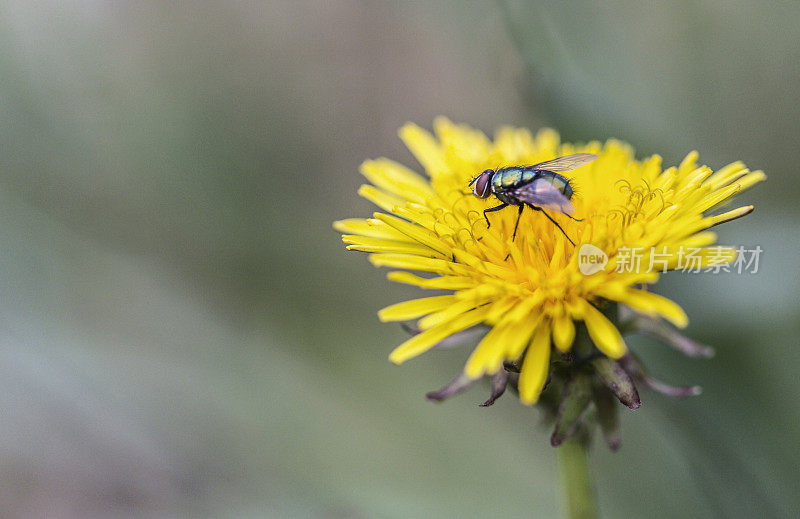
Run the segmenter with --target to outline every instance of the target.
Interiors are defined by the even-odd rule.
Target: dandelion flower
[[[460,377],[436,396],[447,396],[486,376],[493,376],[493,400],[503,390],[510,371],[523,404],[536,404],[558,358],[575,354],[576,337],[585,334],[594,346],[597,376],[614,385],[621,400],[617,366],[623,366],[625,374],[649,378],[628,354],[619,313],[626,311],[652,328],[666,321],[682,329],[689,321],[679,304],[647,290],[663,271],[684,267],[690,250],[697,269],[734,261],[736,249],[714,245],[716,235],[709,228],[752,212],[752,205],[707,215],[729,201],[732,196],[765,178],[761,171],[751,172],[739,161],[715,171],[697,163],[697,154],[692,152],[676,167],[663,168],[659,155],[637,160],[630,145],[616,140],[578,144],[562,143],[556,130],[544,129],[534,135],[526,129],[499,128],[493,141],[479,131],[438,118],[432,134],[410,123],[398,133],[425,170],[423,175],[387,158],[365,161],[360,170],[370,183],[359,188],[359,194],[382,209],[371,218],[341,220],[334,224],[349,249],[368,252],[374,266],[396,268],[387,275],[390,280],[447,293],[397,303],[378,312],[381,321],[417,321],[414,335],[391,351],[390,361],[400,364],[471,329],[487,330],[467,360]],[[467,184],[484,170],[517,165],[530,165],[576,153],[594,153],[598,159],[564,175],[576,190],[571,199],[577,220],[551,212],[563,233],[541,211],[523,211],[515,238],[511,237],[519,213],[512,208],[489,213],[489,228],[482,212],[498,203],[493,197],[478,199]],[[585,244],[608,261],[588,274],[582,266],[579,252]],[[576,386],[572,391],[585,401],[589,394]]]

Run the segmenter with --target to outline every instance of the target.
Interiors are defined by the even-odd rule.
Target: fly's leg
[[[520,218],[524,208],[524,204],[520,204],[519,206],[518,217],[516,221],[512,238],[512,243],[515,239],[515,238]],[[510,253],[505,257],[504,261],[508,260],[509,256],[510,258]]]
[[[531,208],[535,210],[540,211],[557,227],[571,244],[575,246],[574,242],[572,241],[563,229],[551,216],[540,207],[535,206],[530,204],[528,204]]]
[[[487,229],[491,227],[491,222],[490,222],[486,213],[500,210],[508,206],[508,204],[506,203],[502,203],[501,205],[491,208],[484,210],[484,216],[487,222]]]
[[[561,213],[567,216],[575,221],[579,221],[577,222],[583,221],[583,219],[579,219],[572,216],[572,215],[565,213]]]
[[[515,238],[520,218],[524,208],[524,204],[520,204],[519,206],[518,217],[516,221],[514,229],[512,239],[512,243],[515,239]]]

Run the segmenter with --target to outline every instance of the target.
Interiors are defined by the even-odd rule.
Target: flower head
[[[400,136],[424,168],[425,176],[386,158],[366,161],[360,170],[371,183],[362,186],[358,193],[383,209],[368,219],[347,219],[335,223],[349,249],[367,251],[373,264],[398,269],[387,274],[394,281],[448,292],[392,305],[378,312],[382,321],[417,320],[418,332],[391,352],[390,359],[399,364],[466,330],[481,326],[488,330],[467,359],[462,376],[444,392],[454,392],[484,376],[494,376],[498,393],[508,370],[514,372],[521,402],[535,404],[551,371],[552,351],[567,355],[583,329],[604,358],[621,359],[628,351],[615,318],[609,319],[610,309],[623,305],[640,316],[666,320],[682,328],[689,322],[679,304],[646,290],[646,285],[656,282],[661,271],[678,268],[691,249],[696,268],[734,261],[734,248],[714,246],[715,234],[707,229],[751,212],[752,206],[739,207],[710,217],[705,213],[724,204],[736,193],[764,179],[762,171],[750,172],[738,161],[715,171],[696,163],[697,153],[691,152],[678,166],[663,169],[658,155],[637,161],[630,146],[615,140],[577,144],[562,143],[555,131],[546,128],[535,135],[524,129],[500,128],[493,141],[477,130],[440,118],[435,121],[435,136],[410,123],[400,130]],[[562,173],[575,192],[571,197],[574,219],[558,212],[522,211],[515,238],[512,234],[519,214],[515,207],[488,213],[489,227],[483,211],[499,204],[494,195],[484,199],[474,196],[468,184],[485,169],[531,165],[575,153],[596,153],[597,159],[577,169]],[[606,262],[587,272],[581,259],[581,250],[604,256]]]

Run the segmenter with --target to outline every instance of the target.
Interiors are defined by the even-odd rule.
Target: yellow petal
[[[375,238],[353,235],[343,235],[342,240],[347,246],[347,250],[357,250],[366,252],[381,253],[400,253],[427,256],[431,256],[433,252],[427,247],[419,243],[406,241]]]
[[[679,174],[683,176],[687,175],[692,171],[696,169],[696,162],[700,154],[695,150],[693,150],[687,154],[687,155],[682,161],[678,168]]]
[[[742,190],[747,189],[753,185],[766,179],[766,176],[763,171],[758,170],[750,173],[735,182],[735,184],[740,186]]]
[[[550,332],[548,324],[544,321],[536,330],[525,355],[519,378],[519,395],[522,402],[527,405],[532,405],[538,400],[549,372],[550,360]]]
[[[558,317],[553,320],[553,340],[557,349],[562,352],[566,352],[570,350],[574,340],[576,331],[574,323],[571,317],[565,314]]]
[[[379,221],[354,218],[335,221],[333,224],[334,229],[344,234],[351,234],[376,238],[399,239],[404,239],[405,235],[383,223]]]
[[[380,213],[375,213],[375,218],[387,224],[412,239],[438,252],[444,256],[450,256],[450,247],[439,239],[434,233],[424,228],[392,216]]]
[[[751,205],[748,205],[714,216],[706,218],[704,222],[707,228],[711,227],[737,219],[751,213],[755,207]]]
[[[418,321],[418,326],[424,330],[432,328],[444,322],[446,322],[463,313],[469,310],[480,306],[484,303],[488,302],[488,297],[487,300],[478,302],[458,300],[454,302],[442,311],[430,314],[424,317]]]
[[[443,295],[417,299],[403,302],[388,306],[378,312],[379,319],[384,322],[412,319],[424,315],[439,311],[447,308],[457,301],[455,295]]]
[[[382,209],[393,213],[394,208],[402,205],[406,203],[406,201],[400,198],[385,192],[371,185],[365,184],[358,189],[358,194],[370,201]]]
[[[609,357],[615,359],[622,357],[627,351],[624,341],[619,331],[610,320],[605,317],[599,310],[589,303],[585,301],[582,305],[583,309],[583,316],[587,329],[592,340],[598,349]]]
[[[714,189],[718,189],[736,180],[749,173],[745,166],[742,162],[737,161],[721,168],[705,181],[705,185]]]
[[[475,282],[471,277],[457,276],[444,276],[433,278],[424,278],[408,272],[402,271],[392,271],[387,274],[387,278],[392,281],[419,286],[420,288],[453,290],[463,290],[474,286]]]
[[[498,364],[502,365],[504,349],[506,342],[506,338],[512,331],[512,323],[505,321],[500,324],[494,326],[484,337],[472,353],[467,361],[463,372],[471,379],[476,379],[491,371],[489,366],[494,366]]]
[[[377,267],[385,266],[426,272],[447,273],[449,262],[441,259],[423,257],[416,255],[393,253],[380,253],[378,254],[372,254],[369,259],[372,264]]]
[[[517,359],[522,353],[529,342],[535,329],[539,327],[544,317],[543,315],[530,317],[517,324],[514,333],[505,346],[505,350],[504,359],[513,360]]]
[[[680,306],[674,302],[660,295],[653,293],[631,288],[627,290],[619,297],[614,299],[629,306],[640,312],[650,316],[661,315],[676,326],[682,328],[688,326],[688,318],[686,314]]]
[[[738,181],[725,187],[712,192],[705,196],[701,201],[696,204],[696,208],[697,212],[701,213],[706,211],[721,203],[743,189]]]
[[[506,126],[498,129],[495,133],[494,145],[495,149],[495,153],[507,160],[518,163],[533,163],[534,161],[530,159],[535,147],[533,137],[531,133],[528,129],[521,129]]]
[[[438,223],[435,218],[427,208],[420,208],[410,202],[404,206],[398,206],[394,208],[393,213],[406,219],[429,231],[433,232],[436,225]]]
[[[487,317],[487,321],[491,323],[499,322],[507,312],[511,311],[518,302],[518,298],[513,296],[505,296],[492,303],[490,311]]]
[[[447,166],[444,154],[439,144],[431,134],[413,123],[408,123],[399,130],[399,135],[401,139],[425,169],[429,176],[433,177],[447,170]]]
[[[423,203],[428,198],[434,195],[430,185],[427,181],[413,171],[398,163],[384,158],[365,161],[361,166],[361,173],[376,186],[388,192],[411,201]]]
[[[445,117],[437,117],[434,122],[434,128],[436,136],[441,143],[443,149],[447,151],[447,156],[451,162],[462,162],[468,164],[475,164],[485,160],[491,149],[491,143],[484,133],[468,126],[455,124]]]
[[[390,361],[394,363],[399,364],[426,351],[445,338],[457,332],[471,327],[483,321],[487,312],[486,308],[478,308],[462,314],[450,321],[442,323],[434,327],[424,331],[412,337],[396,348],[391,353],[389,357]]]
[[[516,359],[530,339],[535,328],[541,319],[541,315],[530,315],[540,301],[535,297],[530,297],[520,302],[505,314],[500,322],[494,326],[478,345],[468,360],[465,367],[464,372],[467,376],[474,379],[486,374],[492,374],[502,368],[503,361],[507,359]]]
[[[691,248],[704,247],[713,244],[716,240],[717,236],[715,232],[710,231],[706,231],[694,235],[681,242],[681,245],[687,248]]]

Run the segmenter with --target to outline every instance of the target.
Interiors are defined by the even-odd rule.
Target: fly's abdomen
[[[558,190],[569,200],[570,200],[573,194],[573,189],[569,181],[564,177],[555,173],[547,171],[539,172],[539,178],[546,181],[554,186]]]

